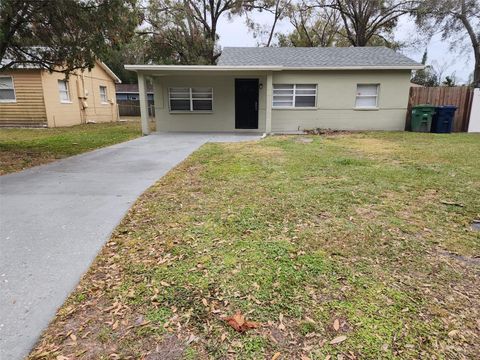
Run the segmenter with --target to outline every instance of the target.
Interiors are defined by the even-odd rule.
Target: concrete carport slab
[[[171,169],[206,142],[231,142],[260,139],[260,135],[238,134],[158,133],[152,135],[65,159],[53,163],[0,177],[0,359],[20,359],[27,355],[41,334],[89,266],[116,226],[139,195]]]

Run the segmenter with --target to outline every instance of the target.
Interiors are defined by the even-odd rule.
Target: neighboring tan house
[[[115,97],[115,83],[119,83],[120,79],[102,62],[98,61],[92,70],[76,71],[66,79],[64,74],[36,68],[16,68],[0,73],[0,127],[56,127],[77,125],[89,122],[110,122],[119,120]]]
[[[198,131],[282,133],[294,132],[315,128],[355,130],[404,130],[410,84],[411,70],[423,69],[423,65],[384,47],[314,48],[277,48],[273,47],[241,48],[225,47],[217,65],[126,65],[124,68],[138,72],[143,131],[148,134],[146,110],[146,77],[150,78],[154,86],[155,114],[158,131]]]

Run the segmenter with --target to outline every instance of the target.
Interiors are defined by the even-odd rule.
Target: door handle
[[[258,111],[258,103],[259,102],[255,101],[255,111]]]

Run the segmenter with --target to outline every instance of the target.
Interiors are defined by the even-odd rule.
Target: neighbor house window
[[[13,80],[14,79],[10,76],[0,76],[0,102],[15,102],[16,98]]]
[[[108,103],[107,87],[105,86],[101,86],[99,87],[100,95],[100,100],[102,104]]]
[[[195,87],[197,88],[169,88],[169,95],[170,111],[212,111],[213,107],[213,88]]]
[[[69,90],[68,81],[64,80],[58,80],[58,84],[60,100],[63,103],[69,103],[70,101],[70,97]]]
[[[378,98],[379,84],[358,84],[357,87],[355,107],[358,108],[378,108]]]
[[[317,88],[316,84],[273,84],[273,108],[311,107],[316,107],[316,102]]]

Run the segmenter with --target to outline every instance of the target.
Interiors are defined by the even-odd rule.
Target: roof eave
[[[315,70],[319,71],[346,70],[419,70],[424,69],[425,65],[405,65],[383,66],[350,66],[318,67],[299,67],[277,66],[238,66],[216,65],[124,65],[125,69],[136,72],[153,71],[176,71],[180,70],[193,71],[214,71],[218,72],[233,71],[280,71],[293,70],[298,71]]]
[[[268,70],[273,71],[277,71],[285,69],[281,66],[235,66],[213,65],[124,65],[125,69],[133,71],[176,71],[180,70],[199,71],[256,71],[261,70],[266,71]]]
[[[114,81],[114,82],[119,84],[122,83],[121,79],[103,62],[99,60],[97,62],[102,68]]]
[[[345,66],[323,67],[285,67],[281,70],[322,70],[326,71],[335,70],[419,70],[425,67],[422,65],[396,65],[392,66]]]

